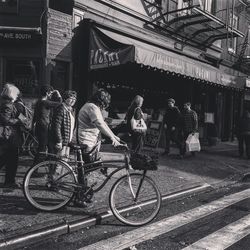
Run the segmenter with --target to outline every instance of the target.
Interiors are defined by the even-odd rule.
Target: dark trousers
[[[38,148],[36,156],[35,156],[33,164],[35,164],[34,165],[38,163],[44,158],[40,153],[41,152],[46,152],[48,147],[49,135],[49,133],[48,126],[44,125],[37,125],[36,128],[35,134],[38,141]]]
[[[176,129],[173,131],[169,129],[167,129],[166,132],[166,139],[165,152],[168,153],[170,152],[170,143],[171,141],[175,143],[176,143],[177,147],[178,146],[180,154],[182,154],[182,148],[181,137],[178,129]]]
[[[140,152],[142,149],[144,141],[144,133],[132,132],[131,134],[132,144],[131,148],[134,152],[139,153],[140,153]]]
[[[239,149],[239,155],[242,156],[244,155],[244,143],[245,145],[245,149],[247,158],[249,158],[250,160],[250,135],[241,135],[238,137],[238,141],[239,145],[238,143]]]
[[[14,184],[18,165],[18,148],[16,145],[8,144],[3,144],[5,145],[0,145],[0,169],[5,166],[5,184]]]

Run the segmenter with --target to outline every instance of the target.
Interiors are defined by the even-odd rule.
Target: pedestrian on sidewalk
[[[18,147],[21,141],[21,133],[20,128],[26,120],[23,118],[19,118],[21,113],[18,110],[15,103],[20,93],[19,89],[15,86],[13,84],[7,83],[4,87],[1,94],[0,109],[0,169],[5,166],[5,181],[3,187],[12,188],[19,187],[15,180],[18,164]]]
[[[53,148],[55,149],[56,153],[58,153],[62,156],[64,156],[68,157],[70,152],[69,153],[69,149],[68,145],[71,141],[73,136],[73,132],[75,127],[75,111],[73,107],[76,102],[77,94],[75,91],[69,90],[63,93],[62,97],[63,101],[62,104],[57,107],[54,111],[50,128],[50,137],[51,139],[49,143],[51,143]]]
[[[182,121],[183,137],[183,156],[186,152],[186,150],[185,143],[189,135],[198,132],[198,118],[197,113],[193,110],[191,108],[191,104],[190,102],[186,102],[185,104],[184,102],[184,109],[182,117]],[[191,156],[195,156],[195,152],[191,152]]]
[[[130,136],[131,134],[132,143],[131,148],[134,152],[138,153],[142,150],[144,141],[145,134],[146,132],[146,127],[145,129],[141,129],[133,130],[132,126],[131,125],[131,120],[133,119],[138,120],[138,121],[142,119],[144,120],[144,116],[141,108],[143,104],[144,100],[142,96],[138,95],[136,95],[132,101],[128,109],[126,116],[127,125]]]
[[[180,109],[176,106],[175,105],[175,101],[173,98],[169,98],[167,104],[168,102],[168,104],[164,117],[163,124],[164,122],[165,136],[166,138],[164,155],[168,155],[170,152],[170,141],[174,142],[178,146],[180,155],[182,155],[182,147],[180,130],[181,114]]]
[[[115,135],[104,120],[102,110],[105,110],[109,105],[111,100],[111,96],[105,89],[101,88],[96,91],[93,95],[88,102],[83,105],[80,110],[77,117],[77,124],[74,133],[72,141],[82,145],[83,144],[87,146],[83,151],[83,160],[87,163],[97,160],[99,157],[99,153],[101,142],[101,133],[108,137],[111,141],[113,146],[117,146],[120,145],[120,138]],[[77,197],[75,201],[75,205],[84,207],[87,205],[81,201],[80,197]],[[82,172],[78,170],[78,179],[79,183],[84,183],[84,177]],[[103,174],[107,174],[105,167],[102,171]]]
[[[244,154],[244,152],[245,151],[247,158],[250,159],[250,112],[247,110],[246,109],[243,113],[242,117],[241,117],[239,122],[238,141],[239,155],[241,158]],[[244,146],[245,146],[245,150],[244,150]]]
[[[58,90],[53,90],[52,86],[48,85],[43,85],[41,88],[41,97],[37,102],[35,106],[33,121],[33,127],[35,127],[35,134],[37,138],[38,142],[38,152],[34,159],[34,160],[33,164],[37,164],[40,160],[40,152],[46,152],[49,146],[49,126],[51,122],[51,119],[53,108],[58,107],[61,103],[62,101],[61,96]],[[51,100],[51,95],[56,92],[59,100],[55,101]]]

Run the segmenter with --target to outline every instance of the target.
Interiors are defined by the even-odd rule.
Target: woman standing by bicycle
[[[68,145],[71,141],[73,136],[73,132],[75,127],[75,113],[73,107],[76,101],[77,95],[78,94],[74,91],[69,90],[64,92],[62,97],[63,99],[63,103],[55,109],[55,111],[53,115],[50,131],[51,137],[51,142],[56,151],[60,152],[61,156],[69,156],[69,149]]]
[[[112,145],[116,146],[120,145],[120,138],[115,135],[104,120],[103,116],[101,111],[105,109],[109,106],[111,100],[111,96],[107,91],[103,89],[99,89],[94,93],[89,102],[83,105],[79,112],[78,117],[78,127],[75,132],[74,136],[74,140],[82,144],[86,144],[87,146],[86,152],[90,152],[97,144],[99,139],[99,134],[101,133],[108,137],[112,141]]]

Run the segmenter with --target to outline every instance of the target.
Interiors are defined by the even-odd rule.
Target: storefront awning
[[[129,62],[133,62],[147,66],[163,70],[168,71],[213,83],[228,87],[242,89],[244,88],[244,84],[241,79],[225,73],[214,67],[205,63],[187,57],[183,55],[179,55],[170,51],[142,42],[132,38],[121,35],[105,29],[93,27],[90,32],[90,55],[89,66],[90,70],[101,68],[107,68],[124,64]]]

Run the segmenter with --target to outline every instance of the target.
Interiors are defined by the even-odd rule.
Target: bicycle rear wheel
[[[28,146],[28,152],[31,157],[34,158],[37,153],[38,146],[38,142],[36,138],[33,138],[29,141]]]
[[[161,195],[159,189],[151,178],[147,176],[143,176],[142,174],[133,173],[128,177],[127,175],[120,178],[113,186],[110,193],[109,200],[111,209],[116,218],[120,221],[128,225],[137,226],[145,225],[154,219],[158,213],[160,209],[161,203]],[[136,198],[133,198],[135,194]]]
[[[34,207],[40,210],[47,211],[53,211],[61,208],[67,204],[72,198],[75,190],[74,186],[77,182],[74,174],[70,167],[66,164],[60,161],[54,161],[45,161],[38,164],[29,169],[24,179],[24,183],[23,188],[24,194],[29,203]]]

